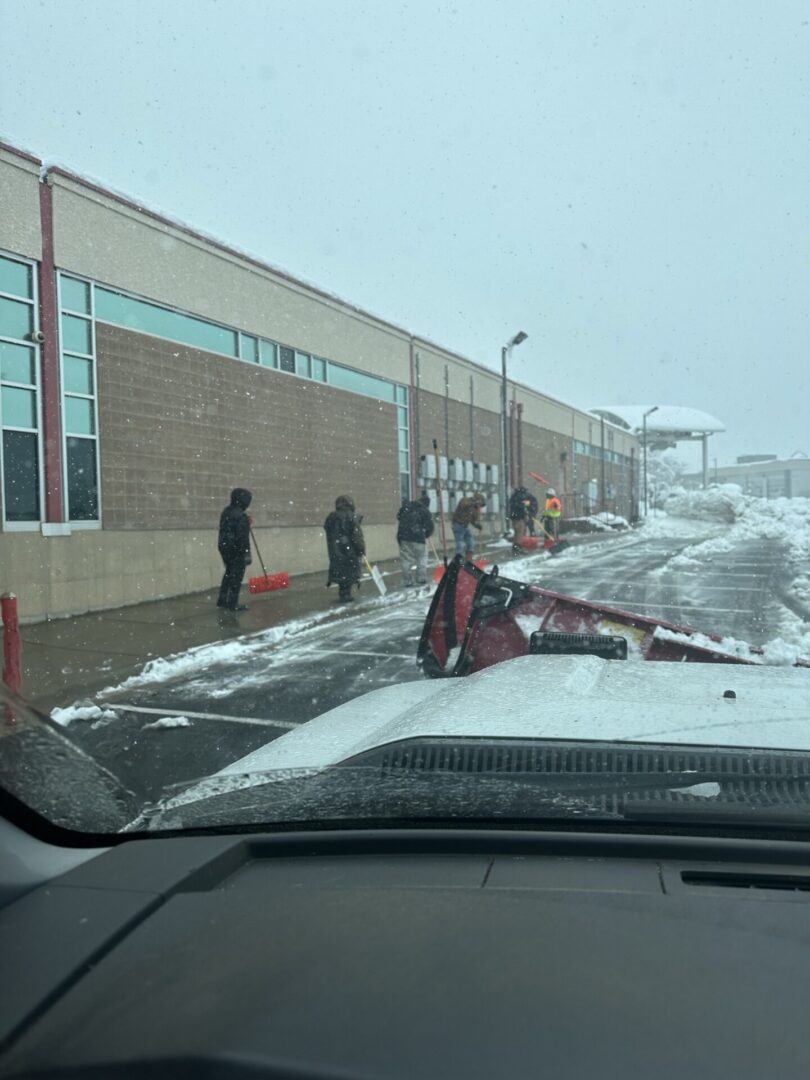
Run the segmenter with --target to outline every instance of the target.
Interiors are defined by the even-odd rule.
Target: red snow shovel
[[[289,575],[286,571],[273,574],[268,574],[251,527],[250,534],[263,571],[263,576],[257,576],[249,579],[248,586],[250,594],[255,594],[283,589],[289,587]]]
[[[544,549],[552,555],[557,555],[562,553],[570,546],[570,542],[565,540],[557,540],[549,533],[538,519],[534,519],[536,525],[540,527],[546,538],[543,545]]]

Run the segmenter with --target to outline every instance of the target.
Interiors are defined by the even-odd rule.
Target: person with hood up
[[[327,517],[324,523],[329,560],[327,587],[334,583],[339,587],[339,602],[353,602],[352,586],[359,583],[361,574],[361,560],[365,553],[365,543],[361,526],[362,518],[356,514],[354,500],[346,495],[336,498],[335,509]]]
[[[513,529],[513,550],[517,553],[522,553],[521,542],[526,535],[527,528],[533,521],[536,516],[538,508],[537,499],[523,486],[517,486],[511,494],[509,502],[509,516]]]
[[[407,587],[414,585],[413,569],[416,568],[416,583],[420,585],[427,583],[427,563],[426,540],[434,533],[434,522],[429,510],[430,500],[424,493],[418,500],[404,501],[397,513],[398,525],[397,536],[400,552],[400,562],[403,585]]]
[[[247,610],[247,605],[239,604],[239,593],[247,565],[251,563],[250,542],[250,519],[246,512],[252,500],[252,492],[243,488],[234,488],[231,493],[230,502],[221,513],[219,524],[218,549],[223,561],[225,568],[217,602],[218,607],[233,611]]]

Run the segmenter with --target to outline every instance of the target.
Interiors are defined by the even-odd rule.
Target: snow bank
[[[679,559],[697,560],[725,552],[748,539],[770,539],[783,546],[789,558],[797,564],[810,559],[810,498],[782,498],[771,500],[743,494],[738,485],[728,484],[701,491],[683,491],[667,500],[664,514],[648,519],[642,527],[645,535],[671,536],[677,522],[697,520],[711,524],[725,522],[731,526],[704,543],[680,553]],[[803,584],[797,581],[797,590],[810,591],[810,580],[803,567],[800,574],[797,566],[797,578],[801,577]]]
[[[741,487],[734,484],[726,484],[699,491],[675,490],[664,503],[664,509],[668,515],[684,518],[694,518],[715,520],[732,523],[739,517],[743,510],[747,497],[743,496]]]
[[[191,720],[184,716],[174,716],[161,718],[143,725],[141,730],[158,730],[179,728],[192,726]]]
[[[101,708],[90,703],[78,703],[69,707],[53,709],[50,716],[53,721],[62,726],[68,726],[75,721],[90,720],[97,721],[108,721],[117,719],[117,714],[111,710]]]

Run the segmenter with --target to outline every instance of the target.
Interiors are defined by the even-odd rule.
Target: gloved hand
[[[482,531],[483,527],[482,523],[474,522],[474,526],[478,531]]]

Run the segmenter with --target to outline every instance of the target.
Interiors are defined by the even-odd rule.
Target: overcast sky
[[[73,168],[487,365],[498,366],[501,345],[520,328],[530,336],[512,357],[514,377],[585,409],[604,404],[679,404],[707,410],[729,428],[710,450],[722,463],[749,452],[810,452],[810,0],[591,0],[358,2],[351,0],[0,0],[0,138]]]

